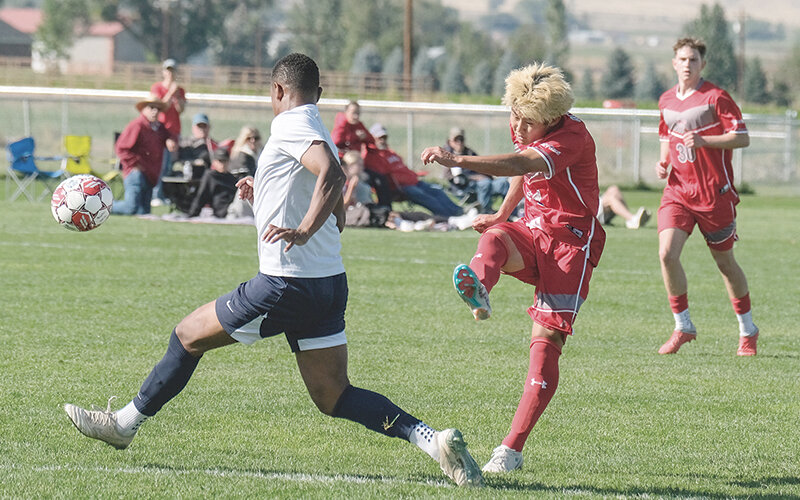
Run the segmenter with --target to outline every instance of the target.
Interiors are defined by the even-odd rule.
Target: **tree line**
[[[37,36],[48,55],[63,57],[76,35],[96,20],[116,20],[128,27],[147,49],[154,60],[171,57],[183,62],[202,53],[211,64],[230,66],[269,67],[279,58],[292,51],[304,52],[315,59],[323,70],[402,75],[404,0],[298,0],[286,8],[271,0],[43,0],[44,19]],[[435,90],[449,94],[501,95],[508,71],[533,61],[543,61],[563,67],[581,99],[617,98],[653,101],[675,80],[671,72],[657,71],[667,60],[645,61],[639,71],[627,50],[618,46],[612,51],[601,74],[585,68],[579,76],[570,72],[568,28],[583,23],[570,14],[563,0],[520,0],[513,16],[498,13],[485,17],[482,27],[459,19],[457,10],[443,6],[440,0],[413,0],[413,76],[432,79]],[[698,17],[683,27],[683,34],[704,38],[709,48],[705,77],[749,102],[790,106],[800,86],[800,45],[796,45],[779,71],[769,78],[758,58],[750,58],[744,66],[744,78],[739,78],[733,33],[722,6],[718,2],[712,6],[701,5]],[[509,34],[506,41],[494,40],[487,31],[489,27],[500,27]],[[762,24],[753,23],[763,34],[769,30]]]

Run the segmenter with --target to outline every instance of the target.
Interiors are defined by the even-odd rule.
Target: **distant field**
[[[227,291],[256,271],[255,234],[251,227],[180,224],[114,216],[98,230],[82,235],[57,228],[46,205],[0,201],[0,407],[0,498],[451,498],[799,498],[800,384],[796,373],[800,354],[797,292],[800,288],[800,217],[796,198],[746,196],[740,206],[738,258],[749,277],[756,321],[762,332],[757,358],[736,358],[737,326],[720,278],[698,234],[690,239],[683,258],[690,277],[690,301],[700,337],[673,357],[654,353],[671,332],[672,322],[658,268],[654,225],[639,231],[608,227],[608,243],[577,324],[577,332],[563,350],[559,391],[527,442],[524,470],[502,477],[488,477],[485,491],[458,491],[444,480],[435,463],[406,442],[380,437],[353,423],[319,415],[305,392],[286,342],[278,337],[250,347],[234,346],[206,354],[188,388],[145,425],[129,449],[121,452],[78,435],[61,408],[65,402],[104,406],[108,396],[119,396],[115,408],[127,402],[165,349],[170,329],[193,308]],[[505,276],[491,294],[496,314],[487,322],[477,325],[451,288],[452,266],[471,258],[478,237],[473,232],[409,233],[375,230],[347,230],[342,237],[351,293],[347,317],[352,382],[381,392],[434,427],[459,426],[481,466],[508,430],[526,369],[532,289]],[[627,192],[630,203],[656,209],[658,193]]]

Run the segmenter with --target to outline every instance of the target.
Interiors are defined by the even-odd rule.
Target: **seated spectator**
[[[192,179],[200,179],[205,171],[209,168],[212,162],[212,152],[218,148],[217,142],[210,138],[210,124],[208,116],[202,112],[194,115],[192,123],[191,137],[181,139],[178,150],[178,160],[185,165],[188,164],[192,166]]]
[[[601,224],[608,225],[615,215],[621,216],[625,221],[626,227],[630,229],[638,229],[644,226],[651,216],[651,213],[643,207],[639,207],[636,213],[631,213],[618,186],[612,184],[600,195],[600,204],[597,217]]]
[[[258,158],[262,145],[260,132],[256,128],[249,126],[244,126],[240,131],[231,148],[229,169],[231,173],[239,179],[249,175],[254,176],[256,170]]]
[[[367,176],[366,181],[375,191],[379,205],[391,207],[392,197],[391,187],[388,179],[370,165],[366,157],[366,148],[375,145],[375,140],[360,120],[360,106],[357,101],[350,101],[346,106],[344,112],[337,113],[331,133],[332,138],[339,151],[340,160],[349,151],[355,151],[365,157],[365,172]]]
[[[157,120],[158,113],[166,107],[162,100],[152,97],[137,103],[135,107],[140,112],[139,116],[128,123],[117,140],[115,147],[122,169],[125,193],[124,199],[116,201],[111,209],[113,214],[129,215],[150,214],[153,190],[159,180],[162,164],[162,157],[165,147],[175,147],[175,141],[163,124]]]
[[[394,187],[412,202],[422,206],[436,215],[447,217],[462,215],[462,209],[450,199],[441,187],[420,180],[415,172],[406,166],[400,156],[388,147],[388,133],[380,123],[376,123],[369,129],[375,140],[375,147],[368,147],[365,159],[365,165],[387,176]]]
[[[366,181],[367,177],[365,172],[363,159],[359,153],[354,151],[349,151],[343,155],[342,167],[347,177],[343,191],[343,201],[346,211],[345,226],[364,226],[383,227],[386,222],[390,209],[384,206],[378,205],[373,202],[372,191]]]
[[[214,216],[218,218],[223,218],[227,216],[228,208],[234,199],[237,190],[236,185],[237,179],[229,170],[229,163],[230,157],[228,151],[224,148],[217,148],[214,153],[210,168],[206,170],[201,179],[200,184],[188,214],[191,218],[198,216],[205,205],[210,203],[213,210]]]
[[[235,140],[231,149],[231,157],[229,169],[237,180],[249,175],[254,177],[258,159],[262,146],[260,132],[256,128],[249,126],[244,126]],[[246,201],[236,196],[228,208],[227,218],[232,219],[246,217],[253,217],[252,206]]]
[[[465,194],[472,194],[476,196],[480,213],[487,214],[495,213],[492,209],[493,198],[496,196],[505,197],[509,188],[509,182],[507,177],[493,177],[467,169],[455,168],[453,169],[445,169],[445,178],[449,180],[454,189]],[[458,127],[453,127],[450,131],[447,142],[443,147],[446,151],[459,155],[470,156],[476,156],[477,152],[466,146],[464,130]]]

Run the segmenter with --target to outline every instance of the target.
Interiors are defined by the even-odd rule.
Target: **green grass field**
[[[690,304],[700,337],[672,357],[655,354],[673,327],[658,267],[655,225],[637,231],[608,227],[608,243],[577,324],[561,358],[559,390],[525,446],[525,469],[502,477],[488,477],[486,490],[461,491],[448,482],[428,457],[404,441],[379,436],[351,422],[331,419],[317,412],[304,389],[287,344],[280,336],[249,347],[233,346],[206,354],[186,389],[143,427],[129,449],[122,452],[78,434],[62,410],[63,403],[104,406],[107,398],[116,394],[115,409],[128,402],[164,351],[170,330],[188,312],[248,279],[257,269],[254,228],[187,224],[114,217],[97,230],[83,235],[58,228],[46,204],[0,201],[0,437],[0,498],[187,498],[206,497],[299,498],[607,498],[800,498],[800,407],[798,301],[800,286],[800,215],[797,198],[751,196],[740,203],[738,259],[749,278],[755,319],[762,331],[757,358],[735,357],[738,327],[721,280],[700,236],[690,238],[683,259],[690,281]],[[516,407],[527,367],[531,288],[505,276],[492,293],[494,317],[478,325],[451,289],[451,268],[473,256],[476,233],[401,233],[384,230],[347,230],[342,239],[351,292],[347,318],[352,383],[381,392],[435,428],[459,427],[481,466],[505,435]],[[657,208],[658,192],[628,192],[630,204]]]

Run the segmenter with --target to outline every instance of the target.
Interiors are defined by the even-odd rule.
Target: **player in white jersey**
[[[120,411],[89,411],[68,403],[64,409],[80,432],[123,450],[130,444],[140,425],[183,389],[205,351],[239,342],[248,343],[284,332],[310,395],[319,410],[328,415],[354,421],[382,434],[411,441],[437,461],[445,473],[459,485],[482,486],[483,481],[479,468],[467,450],[461,434],[457,429],[435,430],[404,411],[381,394],[351,386],[347,372],[347,351],[344,316],[347,299],[347,283],[340,253],[340,232],[344,227],[345,216],[342,200],[344,177],[332,139],[322,123],[316,104],[321,94],[318,67],[314,61],[303,54],[290,54],[276,63],[272,73],[271,98],[274,115],[269,139],[260,157],[255,177],[246,177],[238,182],[241,197],[252,202],[258,231],[259,274],[227,294],[196,309],[174,329],[165,355],[148,376],[136,397]]]

